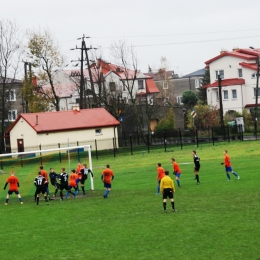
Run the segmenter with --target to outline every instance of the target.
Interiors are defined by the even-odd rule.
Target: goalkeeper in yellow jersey
[[[178,211],[175,208],[174,201],[174,197],[175,189],[173,180],[169,177],[169,171],[165,171],[165,175],[161,180],[160,187],[160,191],[163,195],[163,206],[165,214],[166,212],[166,204],[168,196],[171,202],[172,210],[174,212]]]

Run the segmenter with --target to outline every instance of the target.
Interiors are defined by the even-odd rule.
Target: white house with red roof
[[[113,143],[111,140],[116,140],[117,146],[118,144],[117,128],[121,123],[103,108],[95,108],[93,109],[88,109],[64,111],[35,113],[20,114],[15,121],[6,132],[6,143],[10,145],[12,152],[16,152],[31,151],[33,146],[37,151],[40,144],[43,147],[49,146],[58,147],[58,144],[66,144],[66,148],[69,140],[70,146],[77,145],[77,141],[80,145],[89,144],[95,147],[95,139],[98,144],[100,150],[105,149],[113,149]],[[103,141],[105,140],[109,140],[111,141]]]
[[[159,93],[159,90],[151,77],[144,74],[140,71],[124,68],[108,62],[98,59],[97,63],[93,63],[90,68],[96,94],[98,94],[100,87],[99,83],[101,78],[107,91],[111,93],[111,96],[118,96],[119,93],[126,104],[130,103],[131,95],[141,102],[143,97],[147,98],[148,104],[153,104],[154,94]],[[60,110],[71,110],[74,106],[79,104],[80,70],[69,70],[65,71],[57,71],[54,80],[56,93],[60,98]],[[91,90],[90,77],[88,69],[83,70],[85,82],[85,94],[87,101],[92,99]],[[46,85],[42,87],[45,92],[50,88],[50,85]]]
[[[205,62],[206,66],[210,71],[210,83],[204,86],[207,90],[207,98],[208,104],[219,108],[218,75],[220,75],[221,83],[223,111],[225,113],[229,111],[237,111],[241,113],[244,108],[249,109],[255,106],[256,88],[257,66],[256,62],[260,54],[260,49],[240,49],[238,48],[231,51],[221,51],[221,54]]]

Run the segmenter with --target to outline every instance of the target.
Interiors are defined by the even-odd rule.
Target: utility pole
[[[88,50],[93,49],[97,49],[95,48],[91,48],[93,47],[87,48],[84,40],[84,47],[87,63],[88,69],[90,80],[92,95],[93,95],[93,99],[95,107],[97,107],[97,101],[94,85],[93,81],[92,74],[89,62],[88,54]]]
[[[220,111],[220,123],[222,130],[223,128],[224,134],[224,139],[225,137],[224,121],[223,116],[223,105],[222,96],[222,92],[221,87],[222,89],[221,82],[221,78],[219,74],[218,75],[218,87],[219,95]]]
[[[259,55],[256,62],[257,66],[257,72],[256,79],[257,77],[256,86],[256,96],[255,101],[256,99],[255,106],[255,119],[254,126],[256,138],[257,140],[257,129],[258,113],[257,114],[258,106],[258,98],[259,82],[259,69],[260,63],[259,61],[260,57]]]
[[[28,84],[30,82],[32,85],[32,76],[31,63],[29,62],[24,62],[24,69],[25,79],[25,83]],[[25,100],[25,113],[28,113],[29,111],[29,105],[28,100]],[[23,113],[24,111],[24,103],[23,105]],[[28,72],[29,70],[29,74]]]
[[[80,75],[80,109],[85,108],[86,108],[86,98],[85,81],[83,67],[84,66],[83,62],[87,61],[88,70],[90,79],[91,86],[91,90],[93,94],[93,97],[95,105],[96,107],[96,97],[95,92],[92,75],[90,68],[88,56],[87,51],[91,49],[97,49],[92,47],[88,48],[86,47],[85,38],[89,38],[90,37],[86,37],[83,33],[83,37],[79,38],[78,37],[78,41],[80,38],[82,41],[81,43],[81,47],[79,49],[76,45],[76,48],[70,50],[80,49],[81,51],[81,59],[79,60],[81,64]],[[85,50],[85,53],[86,57],[84,60],[83,54]],[[83,98],[83,92],[84,94],[84,101]]]

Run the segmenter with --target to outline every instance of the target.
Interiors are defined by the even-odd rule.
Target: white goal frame
[[[24,152],[19,152],[4,154],[0,154],[0,158],[5,157],[11,156],[14,157],[16,156],[29,154],[36,153],[34,154],[46,153],[56,151],[60,151],[67,150],[68,156],[68,168],[69,172],[68,172],[69,174],[71,170],[70,159],[70,150],[73,150],[83,148],[87,148],[88,154],[89,164],[88,162],[89,168],[92,172],[92,162],[91,149],[91,145],[82,145],[80,146],[70,146],[66,147],[49,149],[41,150],[28,151]],[[94,181],[91,174],[90,173],[90,178],[91,190],[94,190]]]

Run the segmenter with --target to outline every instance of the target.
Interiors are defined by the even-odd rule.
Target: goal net
[[[0,166],[1,170],[5,170],[7,168],[16,168],[38,164],[39,165],[53,165],[62,164],[65,169],[66,167],[63,165],[67,165],[67,171],[70,175],[71,169],[76,168],[76,164],[80,161],[87,164],[89,169],[92,171],[91,145],[83,145],[79,146],[75,146],[56,148],[41,150],[36,150],[23,152],[19,152],[4,154],[0,154]],[[91,190],[94,190],[94,183],[91,173],[89,177],[91,186]],[[73,164],[75,167],[70,166]]]

